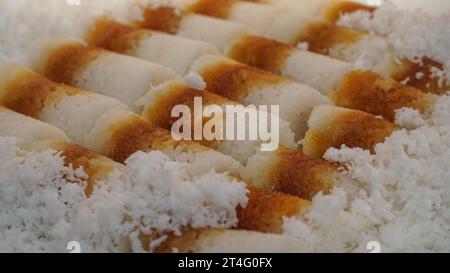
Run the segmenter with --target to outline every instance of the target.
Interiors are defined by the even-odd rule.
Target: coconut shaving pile
[[[450,96],[441,96],[433,113],[426,117],[411,109],[403,109],[397,112],[397,123],[416,129],[408,130],[404,129],[395,133],[383,143],[377,145],[372,156],[369,151],[345,148],[328,150],[325,156],[328,160],[346,165],[345,173],[360,183],[358,188],[351,192],[345,192],[337,187],[329,197],[319,194],[314,198],[312,207],[308,214],[301,218],[286,219],[284,225],[285,233],[303,239],[309,251],[366,252],[367,243],[373,241],[380,242],[382,252],[450,252]]]
[[[442,86],[446,82],[450,83],[450,12],[438,16],[430,14],[422,10],[399,10],[399,8],[389,1],[385,1],[373,14],[367,11],[359,11],[343,14],[337,24],[341,26],[368,31],[369,32],[386,38],[387,45],[377,45],[393,48],[398,58],[404,58],[416,63],[421,61],[425,57],[429,58],[442,64],[444,69],[435,67],[432,72],[436,78],[440,78]]]
[[[161,152],[137,153],[128,159],[126,167],[127,177],[115,170],[105,181],[100,181],[91,196],[87,197],[84,192],[86,174],[82,170],[64,166],[64,160],[54,149],[36,153],[22,151],[18,146],[18,140],[10,138],[0,138],[0,252],[67,252],[66,247],[67,243],[74,240],[80,242],[82,252],[99,252],[144,251],[144,247],[153,248],[166,238],[157,238],[148,246],[143,246],[138,238],[139,234],[153,235],[157,233],[170,232],[178,234],[186,227],[198,228],[213,227],[230,228],[237,224],[236,211],[237,205],[245,206],[247,199],[247,187],[243,182],[229,181],[227,174],[207,173],[193,178],[189,173],[187,164],[171,161]]]

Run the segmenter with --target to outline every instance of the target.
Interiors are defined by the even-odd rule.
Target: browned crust
[[[247,95],[251,88],[263,87],[267,85],[276,84],[286,81],[286,78],[262,70],[239,63],[231,64],[217,63],[219,64],[212,65],[202,71],[201,74],[207,86],[207,90],[230,99],[238,101]]]
[[[138,151],[146,151],[153,150],[152,147],[158,142],[163,142],[171,140],[170,135],[165,131],[142,119],[137,116],[133,116],[114,131],[108,143],[109,150],[108,152],[108,156],[116,161],[123,163],[129,156]]]
[[[224,19],[228,18],[228,16],[233,6],[237,1],[238,0],[197,0],[197,1],[187,9],[190,10],[190,11],[208,16]]]
[[[187,105],[192,111],[194,107],[194,98],[202,98],[202,102],[203,106],[215,104],[217,105],[228,104],[236,104],[234,102],[214,94],[210,92],[191,88],[183,84],[174,84],[169,87],[167,91],[159,94],[151,104],[154,107],[145,109],[143,116],[150,121],[159,126],[165,129],[170,129],[177,120],[178,118],[171,117],[171,112],[174,107],[178,105]]]
[[[395,131],[399,129],[398,126],[386,120],[377,117],[371,114],[356,110],[350,110],[347,112],[342,113],[335,117],[330,118],[326,126],[310,129],[306,134],[304,143],[308,143],[308,147],[304,152],[309,156],[317,158],[322,157],[328,148],[340,148],[344,145],[350,148],[361,148],[373,152],[375,145],[381,143]]]
[[[174,84],[165,92],[159,94],[151,104],[153,107],[144,109],[144,117],[155,124],[165,129],[170,129],[178,118],[171,117],[172,109],[177,105],[187,105],[192,111],[194,108],[194,97],[202,98],[202,102],[203,106],[214,104],[218,105],[227,104],[235,104],[235,102],[206,91],[191,88],[183,84]]]
[[[241,37],[232,47],[228,54],[230,58],[234,59],[238,61],[276,74],[280,74],[287,58],[295,51],[295,48],[286,44],[273,40],[257,36],[247,35]]]
[[[166,92],[159,94],[152,103],[153,107],[144,109],[143,116],[156,125],[167,130],[171,130],[172,126],[179,119],[171,116],[172,109],[178,105],[183,105],[189,107],[193,114],[194,110],[194,98],[202,98],[202,102],[203,108],[209,105],[213,105],[236,104],[236,103],[227,99],[214,94],[210,92],[187,87],[185,84],[175,84]],[[210,148],[217,148],[218,143],[215,141],[200,140],[199,143]],[[204,117],[203,120],[203,125],[212,119]],[[194,135],[194,129],[192,126],[192,135]],[[194,115],[192,115],[192,121],[194,121]]]
[[[172,34],[176,34],[180,26],[183,16],[181,12],[176,9],[172,7],[166,6],[162,6],[155,8],[149,6],[144,8],[143,12],[144,20],[137,23],[138,26],[149,29],[156,30]]]
[[[122,124],[119,128],[115,129],[111,137],[108,142],[108,156],[114,160],[121,163],[125,162],[128,157],[138,151],[145,151],[174,149],[178,147],[184,147],[180,152],[197,149],[198,150],[203,150],[208,149],[204,147],[189,141],[175,141],[169,132],[158,127],[138,116],[134,116]]]
[[[238,225],[237,228],[268,233],[282,233],[283,217],[291,217],[302,212],[302,209],[309,206],[309,202],[301,199],[297,197],[288,195],[270,190],[258,189],[251,189],[248,196],[249,200],[245,208],[241,207],[237,208]]]
[[[311,200],[318,192],[323,192],[327,195],[334,185],[334,177],[337,173],[337,166],[327,161],[320,159],[310,158],[295,150],[287,149],[280,149],[277,153],[276,165],[271,175],[271,180],[275,182],[275,186],[274,190],[300,197],[307,200]]]
[[[336,1],[329,5],[325,10],[323,14],[323,17],[327,22],[334,23],[339,19],[342,14],[354,12],[359,10],[363,10],[371,12],[371,13],[375,11],[376,9],[375,7],[351,1]]]
[[[102,51],[100,49],[89,47],[79,43],[74,43],[61,46],[51,52],[44,64],[41,72],[49,78],[54,81],[70,85],[74,85],[77,75],[93,61],[99,56]]]
[[[333,24],[324,22],[320,22],[311,24],[303,34],[301,34],[297,41],[300,42],[308,42],[309,50],[316,53],[328,55],[331,48],[336,45],[341,44],[351,44],[359,40],[364,34],[364,32],[360,31],[337,26]]]
[[[85,191],[88,196],[93,192],[94,187],[97,182],[107,177],[107,175],[113,171],[114,167],[119,166],[118,164],[111,160],[105,157],[101,156],[90,150],[81,146],[67,143],[60,143],[57,148],[61,153],[64,159],[66,165],[72,165],[72,168],[77,169],[81,167],[88,176],[87,185]]]
[[[6,91],[5,96],[0,103],[15,111],[38,119],[44,107],[51,102],[52,95],[63,93],[67,95],[74,95],[80,93],[81,91],[75,88],[58,84],[53,82],[38,74],[30,72],[23,73],[17,78],[13,80],[5,87]]]
[[[403,60],[399,66],[399,70],[391,75],[392,78],[396,80],[401,82],[406,81],[408,85],[415,87],[424,91],[441,95],[447,92],[450,88],[450,84],[447,83],[440,86],[439,83],[439,79],[432,76],[432,68],[436,68],[440,70],[444,70],[444,66],[440,63],[435,61],[428,58],[423,58],[420,63],[414,63],[407,60]],[[423,77],[417,77],[418,73],[422,73]]]
[[[121,53],[126,53],[135,50],[142,38],[150,36],[152,32],[148,30],[139,29],[134,27],[119,23],[107,18],[100,18],[95,24],[91,30],[88,34],[87,40],[90,45]]]
[[[435,96],[425,93],[420,90],[413,87],[404,85],[396,81],[373,72],[363,71],[355,71],[348,74],[343,78],[336,91],[331,96],[338,106],[364,111],[375,115],[379,115],[390,121],[395,121],[396,110],[406,107],[413,108],[425,113],[429,110],[431,105],[435,99]]]

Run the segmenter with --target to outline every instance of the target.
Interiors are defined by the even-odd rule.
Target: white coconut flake
[[[338,51],[331,54],[342,54],[348,60],[354,63],[355,68],[360,69],[367,70],[380,71],[384,71],[386,62],[390,62],[393,58],[397,63],[401,63],[399,59],[393,56],[394,49],[384,37],[381,37],[372,33],[367,33],[369,34],[363,36],[359,41],[359,42],[349,47],[343,49],[339,48],[331,49]]]
[[[446,82],[450,84],[450,12],[438,16],[430,14],[422,10],[401,10],[389,1],[386,1],[372,14],[366,11],[359,11],[343,14],[337,24],[341,26],[365,30],[387,38],[389,45],[393,47],[398,57],[408,59],[414,62],[423,58],[427,57],[440,63],[444,66],[444,70],[434,69],[434,76],[440,80],[441,87]]]
[[[187,227],[198,228],[216,227],[231,228],[237,223],[235,208],[239,205],[245,206],[247,199],[246,184],[228,178],[226,174],[209,173],[196,177],[189,176],[187,165],[169,160],[164,154],[158,152],[134,154],[127,162],[127,171],[130,175],[126,177],[116,170],[104,181],[99,181],[92,195],[88,198],[84,193],[86,175],[83,171],[64,166],[64,158],[52,150],[35,153],[22,151],[17,145],[17,140],[6,138],[0,138],[0,252],[67,252],[66,246],[69,241],[77,241],[81,244],[82,252],[110,252],[127,251],[126,240],[131,243],[132,251],[139,252],[146,248],[139,241],[139,233],[151,235],[155,233],[173,232],[178,233]],[[149,246],[151,250],[165,239],[159,235]]]
[[[143,219],[143,224],[159,231],[163,230],[179,233],[183,227],[189,226],[194,228],[209,227],[234,227],[237,223],[235,208],[240,205],[245,206],[247,201],[247,190],[245,184],[235,180],[230,182],[226,174],[219,174],[211,172],[199,177],[190,178],[187,164],[171,161],[163,154],[159,152],[147,153],[139,152],[127,159],[127,172],[131,181],[134,182],[133,189],[138,194],[142,196],[141,206],[137,207],[134,213],[138,214],[142,211],[148,211]]]
[[[303,240],[308,251],[367,252],[367,243],[373,241],[380,242],[382,252],[450,252],[450,163],[450,96],[444,96],[438,99],[434,111],[426,117],[411,109],[398,110],[396,122],[416,128],[409,131],[404,129],[395,133],[383,143],[376,146],[375,154],[359,149],[342,148],[328,150],[325,156],[327,160],[343,163],[346,167],[343,173],[359,182],[358,190],[345,192],[340,189],[335,189],[330,196],[319,195],[314,198],[310,211],[304,215],[286,219],[284,223],[285,233]]]
[[[410,108],[401,108],[403,109],[396,110],[396,114],[395,123],[402,127],[410,130],[415,129],[426,124],[421,114],[418,110]]]

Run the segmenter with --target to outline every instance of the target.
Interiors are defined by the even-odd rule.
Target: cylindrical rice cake
[[[281,192],[300,197],[307,200],[311,200],[318,192],[329,193],[333,187],[338,186],[344,182],[343,178],[338,171],[339,166],[331,163],[320,158],[315,159],[304,155],[300,152],[282,148],[273,153],[261,152],[251,157],[241,173],[241,177],[246,180],[251,181],[256,188],[271,189]]]
[[[198,14],[186,13],[176,8],[169,6],[160,6],[156,7],[148,6],[142,10],[144,20],[137,23],[137,25],[144,28],[151,29],[203,41],[211,44],[221,51],[225,51],[230,43],[237,37],[246,34],[251,33],[250,29],[240,24],[226,21]]]
[[[197,0],[192,4],[183,8],[185,10],[192,12],[222,19],[224,19],[240,23],[249,27],[253,34],[258,35],[264,35],[265,31],[271,28],[274,20],[274,11],[277,12],[270,6],[239,1],[229,0],[221,0],[217,1],[211,0]]]
[[[131,112],[118,109],[112,109],[96,120],[95,127],[86,137],[86,146],[119,162],[125,162],[128,157],[138,151],[146,151],[159,150],[167,154],[174,160],[185,160],[195,165],[203,170],[213,169],[219,172],[224,172],[228,171],[231,175],[237,175],[240,168],[240,164],[232,158],[190,141],[175,141],[169,132],[154,125],[140,116]]]
[[[292,42],[291,37],[295,37],[299,30],[294,28],[288,28],[284,27],[286,20],[290,20],[289,24],[295,24],[299,26],[307,24],[302,16],[297,17],[293,16],[287,17],[280,13],[280,8],[269,5],[241,1],[225,0],[218,1],[214,0],[199,0],[189,5],[179,5],[183,10],[217,18],[224,19],[239,23],[243,25],[248,26],[251,34],[274,38],[284,42]]]
[[[65,85],[53,82],[42,76],[19,64],[11,63],[0,69],[0,103],[16,111],[54,125],[62,129],[67,133],[74,143],[84,145],[84,136],[91,131],[97,118],[98,118],[107,111],[115,108],[129,110],[127,106],[115,99],[101,95],[88,92]]]
[[[95,46],[136,57],[164,65],[173,69],[178,73],[182,75],[186,74],[194,61],[201,56],[207,54],[219,54],[219,51],[212,45],[204,42],[167,34],[158,31],[154,31],[136,28],[115,22],[106,18],[102,18],[97,22],[88,35],[89,44]]]
[[[345,109],[340,107],[323,105],[315,108],[312,112],[308,122],[309,129],[302,143],[303,147],[303,152],[310,157],[321,158],[329,148],[340,148],[344,145],[350,148],[361,148],[373,152],[376,144],[381,143],[395,131],[399,129],[398,126],[384,119],[362,111]]]
[[[291,78],[301,83],[306,84],[324,93],[336,87],[338,83],[344,75],[353,69],[353,65],[349,63],[318,54],[298,49],[292,46],[271,39],[250,35],[244,35],[234,41],[226,55],[229,57],[240,62],[284,76]]]
[[[54,140],[66,142],[70,142],[69,137],[60,129],[56,127],[15,112],[3,106],[0,106],[0,135],[6,137],[13,137],[21,140],[20,145],[23,146],[27,146],[33,143],[45,140]]]
[[[336,104],[338,106],[364,111],[384,118],[390,121],[395,121],[396,111],[402,108],[412,108],[420,111],[421,113],[426,114],[432,109],[437,96],[429,93],[426,93],[416,88],[402,84],[390,78],[382,76],[374,72],[362,71],[353,71],[343,77],[338,87],[329,94]]]
[[[283,229],[283,224],[284,218],[300,216],[307,211],[311,203],[309,202],[294,196],[281,193],[271,190],[263,189],[249,188],[248,201],[245,207],[238,207],[237,211],[238,223],[237,228],[268,233],[282,233]]]
[[[294,82],[286,78],[239,63],[218,55],[204,55],[195,62],[190,71],[194,72],[202,76],[206,84],[206,89],[212,92],[247,105],[251,104],[256,105],[279,105],[280,109],[280,117],[289,123],[297,139],[302,138],[306,129],[306,122],[313,107],[317,105],[328,104],[333,104],[330,100],[319,92],[311,87]]]
[[[74,86],[88,90],[104,94],[118,99],[130,107],[134,110],[139,110],[135,105],[136,100],[147,93],[150,88],[171,79],[178,78],[177,74],[168,68],[161,65],[124,55],[118,54],[97,48],[90,47],[81,42],[59,37],[42,41],[35,53],[37,57],[34,66],[36,70],[54,81]]]
[[[99,155],[81,146],[69,143],[69,140],[63,131],[51,125],[15,112],[0,105],[0,136],[5,137],[12,137],[24,140],[18,144],[25,150],[37,152],[50,149],[54,150],[59,153],[64,159],[66,165],[71,167],[75,170],[82,167],[86,175],[86,186],[85,191],[87,195],[91,194],[96,183],[107,178],[108,175],[115,170],[123,172],[124,170],[122,165],[107,158]]]
[[[195,110],[195,100],[201,98],[203,110],[210,106],[215,107],[217,106],[225,112],[220,117],[206,118],[202,118],[203,126],[214,119],[220,119],[218,126],[223,125],[219,128],[214,128],[214,130],[222,133],[222,137],[226,135],[226,128],[227,114],[226,110],[227,106],[235,106],[243,108],[243,106],[233,101],[210,92],[192,88],[180,81],[170,81],[153,89],[143,98],[141,102],[144,106],[144,110],[142,116],[157,125],[165,129],[170,130],[178,118],[172,117],[171,112],[178,105],[184,105],[189,107],[192,114]],[[215,149],[223,153],[230,155],[245,165],[249,157],[261,149],[262,140],[258,139],[254,140],[207,140],[203,137],[200,143],[204,145]],[[280,144],[293,149],[297,149],[297,144],[293,133],[285,121],[279,119],[279,140]],[[249,120],[245,119],[245,128],[250,128]],[[191,136],[194,136],[194,126],[192,126],[192,132]],[[194,115],[191,115],[192,121],[194,125]],[[272,115],[270,119],[279,118]],[[261,113],[257,109],[256,114]]]

